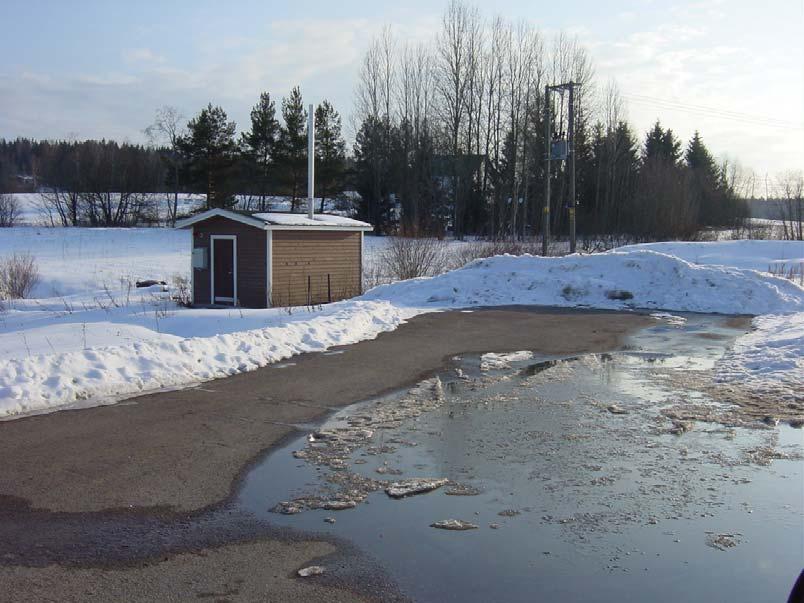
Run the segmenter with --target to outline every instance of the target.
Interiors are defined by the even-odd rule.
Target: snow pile
[[[734,345],[718,363],[716,379],[720,382],[731,383],[738,383],[745,389],[757,394],[772,394],[793,399],[804,399],[804,311],[789,315],[769,315],[756,317],[753,321],[755,330],[739,338]]]
[[[703,266],[650,250],[615,251],[603,254],[554,258],[500,256],[477,261],[444,275],[379,286],[360,298],[329,305],[317,311],[183,309],[171,304],[159,287],[131,292],[126,285],[129,276],[158,278],[189,269],[189,237],[186,232],[101,230],[75,233],[72,229],[10,229],[11,238],[0,240],[0,252],[22,246],[13,231],[26,230],[43,274],[43,285],[61,293],[59,297],[16,302],[0,318],[0,416],[80,405],[101,404],[146,391],[189,384],[254,369],[299,354],[362,341],[391,330],[418,314],[446,309],[519,304],[620,309],[642,308],[673,311],[788,315],[757,322],[758,331],[740,343],[724,362],[723,377],[769,383],[800,372],[802,332],[785,332],[783,321],[804,315],[804,289],[790,281],[754,271],[720,266]],[[763,371],[762,355],[773,353],[775,369]],[[108,281],[118,287],[97,289]],[[72,296],[60,292],[74,290],[83,291]]]
[[[755,394],[794,392],[804,390],[804,323],[804,290],[792,281],[753,270],[714,265],[696,265],[676,257],[648,250],[617,251],[597,255],[553,258],[503,256],[476,261],[464,268],[434,278],[400,282],[375,288],[364,297],[371,299],[384,299],[419,308],[431,305],[441,308],[522,304],[620,309],[634,308],[730,314],[778,315],[754,319],[754,332],[738,339],[734,349],[716,365],[716,379],[724,382],[742,380],[745,388]],[[750,265],[752,261],[743,254],[737,254],[736,263]],[[726,261],[727,253],[715,250],[713,254]]]
[[[394,329],[412,314],[385,302],[352,301],[333,305],[311,318],[284,320],[277,310],[269,310],[276,324],[266,328],[201,337],[183,338],[167,335],[128,345],[94,348],[57,354],[33,356],[0,362],[0,416],[31,412],[70,405],[91,399],[91,405],[115,402],[122,397],[160,388],[190,384],[252,370],[303,352],[322,351],[332,346],[349,344],[376,337],[379,333]]]
[[[636,308],[731,314],[787,313],[804,310],[804,290],[789,280],[746,270],[716,266],[698,266],[675,257],[651,251],[616,251],[596,255],[549,258],[529,256],[499,256],[475,261],[460,269],[428,279],[416,279],[379,286],[367,293],[365,299],[391,301],[398,305],[421,308],[449,308],[521,304],[612,309]]]

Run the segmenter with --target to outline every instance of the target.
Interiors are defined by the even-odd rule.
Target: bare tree
[[[527,176],[526,159],[528,116],[531,104],[539,92],[532,89],[535,81],[534,75],[541,73],[540,61],[541,57],[541,42],[538,32],[524,22],[519,22],[515,28],[509,28],[510,41],[508,48],[506,71],[507,79],[508,117],[510,136],[510,160],[509,178],[510,204],[508,221],[511,235],[517,234],[517,222],[519,218],[519,208]]]
[[[456,0],[451,0],[442,19],[442,26],[437,43],[437,76],[436,84],[440,97],[444,125],[449,141],[452,167],[453,231],[456,237],[462,236],[462,225],[463,211],[459,178],[458,159],[463,151],[461,137],[466,111],[473,51],[472,39],[477,37],[480,20],[478,9],[469,7]]]
[[[394,100],[396,45],[389,27],[385,27],[379,36],[373,39],[363,59],[356,89],[356,108],[357,126],[366,119],[371,118],[378,120],[390,120],[392,116],[392,107]]]
[[[398,74],[395,78],[396,98],[396,114],[399,125],[400,163],[400,193],[406,220],[402,228],[416,232],[424,224],[423,205],[419,187],[422,176],[420,166],[413,159],[431,133],[428,118],[430,107],[433,78],[432,57],[428,48],[422,45],[411,46],[406,44],[402,50],[398,60]]]
[[[593,87],[594,67],[586,49],[581,45],[577,37],[569,35],[562,31],[557,34],[553,41],[548,72],[550,80],[554,84],[573,82],[577,84],[574,98],[576,117],[575,132],[585,128],[585,121],[589,113],[586,109],[587,104],[594,96],[595,91]],[[568,96],[562,92],[551,99],[558,104],[555,110],[556,118],[553,129],[560,134],[568,131],[567,117]],[[562,173],[554,200],[554,209],[566,206],[567,182],[566,173]],[[568,216],[565,211],[551,211],[552,230],[559,230]]]
[[[20,214],[20,209],[19,204],[16,198],[9,194],[0,193],[0,227],[11,227],[15,226]]]
[[[363,58],[355,92],[355,112],[357,119],[355,130],[359,128],[360,122],[368,118],[379,119],[381,111],[380,90],[380,60],[379,41],[375,38],[371,43]]]
[[[621,153],[628,151],[622,147],[624,142],[616,133],[618,127],[625,119],[625,107],[619,88],[614,80],[610,80],[603,91],[602,106],[601,111],[604,128],[605,160],[605,166],[598,161],[596,177],[595,206],[598,210],[604,228],[609,226],[616,203],[620,197],[619,182],[617,170]],[[605,196],[601,199],[601,187],[605,192]]]
[[[504,57],[507,53],[506,49],[510,41],[504,21],[498,16],[492,23],[483,60],[484,66],[483,70],[485,83],[484,90],[486,118],[484,132],[484,154],[486,158],[486,167],[480,189],[485,200],[489,198],[490,189],[494,183],[493,197],[490,206],[490,231],[493,236],[498,232],[497,212],[502,200],[499,178],[501,155],[503,119],[502,115],[503,105]]]
[[[784,195],[779,202],[780,212],[783,224],[783,235],[786,240],[804,240],[804,174],[800,171],[792,171],[781,175],[778,179],[780,188]]]
[[[185,117],[177,107],[166,105],[156,110],[154,122],[144,130],[150,142],[153,146],[162,145],[166,146],[168,150],[166,158],[172,173],[173,201],[167,205],[168,211],[167,219],[170,226],[174,226],[178,215],[179,174],[182,162],[179,143],[184,134]]]
[[[23,299],[28,297],[39,281],[39,271],[34,257],[28,253],[16,254],[0,260],[0,300],[5,298],[16,299]]]
[[[396,86],[396,114],[401,122],[410,122],[414,138],[418,137],[429,121],[432,108],[432,90],[434,83],[434,70],[432,53],[426,45],[420,44],[414,46],[406,44],[403,48],[398,63],[399,74],[394,79]]]

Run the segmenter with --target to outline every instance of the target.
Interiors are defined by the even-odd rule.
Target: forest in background
[[[380,233],[526,238],[539,232],[544,214],[550,216],[552,233],[565,234],[568,223],[568,172],[566,162],[551,162],[551,212],[544,213],[547,141],[567,133],[567,97],[552,93],[549,107],[545,100],[545,85],[572,81],[578,84],[575,105],[576,196],[579,231],[660,239],[692,237],[703,228],[737,227],[748,215],[737,164],[716,160],[698,133],[686,142],[658,121],[648,132],[636,132],[627,120],[625,104],[615,82],[597,82],[592,58],[579,40],[562,33],[548,37],[527,23],[485,18],[476,7],[456,1],[448,5],[435,39],[415,45],[396,39],[388,27],[372,42],[362,61],[355,90],[354,143],[348,149],[339,112],[326,100],[315,107],[317,204],[342,197],[345,190],[358,192],[357,216],[370,221]],[[0,140],[0,191],[41,189],[46,210],[59,224],[100,226],[171,223],[179,216],[179,193],[206,193],[207,207],[229,207],[247,210],[269,211],[271,196],[288,196],[293,211],[301,210],[306,191],[306,106],[297,86],[278,105],[267,91],[259,95],[246,128],[239,129],[222,108],[210,104],[189,120],[176,107],[161,107],[146,130],[148,145],[105,141],[68,141]],[[785,195],[801,209],[801,173],[783,176]],[[166,193],[172,198],[164,220],[153,206],[153,192]],[[546,133],[545,116],[549,113],[554,129]]]

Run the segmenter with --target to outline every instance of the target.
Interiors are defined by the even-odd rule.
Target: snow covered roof
[[[314,214],[311,220],[307,214],[270,212],[253,214],[253,217],[274,225],[314,227],[331,226],[362,228],[372,229],[371,224],[342,216],[325,214]]]
[[[296,213],[285,213],[275,212],[250,214],[220,209],[211,209],[182,220],[176,222],[176,228],[187,228],[199,222],[215,217],[222,217],[243,223],[266,230],[332,230],[365,231],[373,229],[372,224],[336,215],[322,214],[314,214],[312,220],[306,214]]]

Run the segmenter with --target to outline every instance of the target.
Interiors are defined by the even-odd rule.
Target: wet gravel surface
[[[336,551],[314,562],[324,570],[296,580],[354,590],[380,600],[459,601],[532,601],[536,594],[547,600],[784,600],[804,562],[802,433],[772,413],[772,400],[760,414],[715,395],[709,386],[715,361],[742,330],[724,317],[692,316],[662,318],[633,336],[622,353],[551,357],[530,353],[461,356],[446,371],[409,389],[338,411],[322,425],[296,425],[305,435],[288,439],[247,473],[237,493],[217,506],[181,515],[157,509],[86,513],[54,513],[32,508],[21,500],[5,499],[1,509],[0,566],[44,567],[55,563],[69,568],[135,566],[186,552],[269,539],[289,542],[311,538],[336,544]]]

